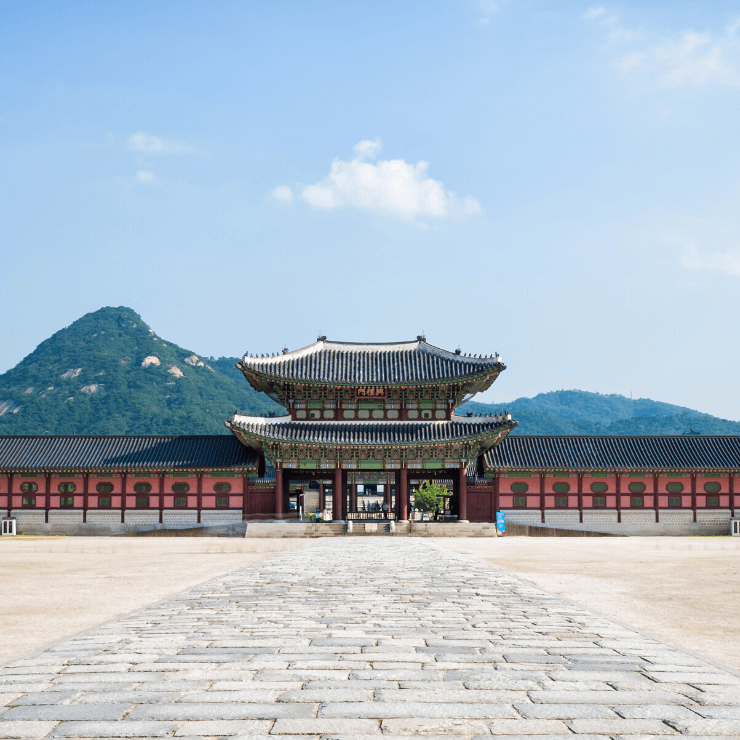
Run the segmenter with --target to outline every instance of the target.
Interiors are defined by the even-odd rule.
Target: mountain
[[[132,309],[107,307],[86,315],[44,341],[15,367],[0,376],[0,434],[228,434],[224,422],[236,409],[259,415],[282,411],[280,407],[263,394],[255,392],[234,365],[236,358],[209,359],[162,339]]]
[[[266,396],[253,390],[236,367],[237,357],[207,358],[162,339],[129,307],[107,307],[86,315],[47,339],[15,367],[0,376],[0,434],[227,434],[224,422],[235,409],[254,415],[281,414],[285,410]],[[519,423],[516,434],[679,434],[692,430],[704,434],[740,434],[740,423],[724,420],[690,409],[656,401],[572,390],[551,392],[494,405],[472,401],[458,408],[458,413],[490,413],[507,408]]]
[[[520,424],[514,434],[612,434],[619,435],[642,434],[683,434],[692,431],[707,434],[740,434],[740,422],[725,420],[687,408],[648,399],[631,399],[615,394],[606,395],[575,390],[544,393],[531,398],[522,397],[513,401],[496,404],[487,404],[471,401],[458,408],[458,413],[493,413],[506,408]]]

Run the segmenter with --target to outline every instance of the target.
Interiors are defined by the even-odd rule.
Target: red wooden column
[[[319,508],[323,514],[325,507],[325,489],[323,479],[319,483]]]
[[[459,509],[458,522],[468,522],[467,513],[467,469],[463,460],[463,463],[459,469]]]
[[[540,501],[541,523],[544,524],[545,522],[545,472],[539,474],[539,489]]]
[[[734,497],[735,493],[735,473],[730,473],[729,478],[730,508],[731,517],[734,517],[735,515],[734,511],[735,507],[734,505],[735,501]]]
[[[583,523],[583,474],[579,472],[577,479],[578,506],[579,514],[579,523]]]
[[[655,514],[655,522],[659,524],[659,501],[658,497],[659,483],[659,473],[654,473],[653,480],[654,498],[653,498]]]
[[[409,500],[408,489],[408,471],[403,465],[400,471],[400,489],[398,497],[398,517],[399,521],[408,521],[408,504]]]
[[[159,477],[159,523],[163,524],[164,503],[165,481],[165,475],[163,472]]]
[[[621,473],[615,473],[616,498],[617,516],[617,522],[621,523]]]
[[[335,470],[334,481],[332,492],[332,519],[335,521],[339,521],[343,518],[342,514],[343,482],[342,468],[338,466]]]
[[[499,497],[500,493],[500,474],[496,474],[495,478],[493,479],[494,489],[493,514],[493,521],[496,521],[496,516],[500,508],[500,501]]]
[[[83,476],[83,523],[86,523],[86,519],[88,506],[89,478],[90,473],[84,473]]]
[[[12,514],[13,506],[13,499],[12,495],[13,493],[14,475],[11,471],[8,475],[8,505],[7,509],[9,518]]]
[[[124,472],[121,477],[121,523],[125,523],[126,496],[128,478],[127,473]]]
[[[250,502],[249,498],[250,494],[249,478],[246,472],[243,476],[243,483],[242,488],[243,494],[242,521],[247,521],[248,516],[250,512],[249,506]]]
[[[352,513],[357,512],[358,508],[357,500],[358,492],[358,483],[353,483],[350,487],[350,509]]]
[[[282,518],[283,512],[284,497],[283,482],[283,471],[280,463],[276,461],[275,474],[276,472],[275,487],[275,514],[276,518]]]
[[[49,524],[48,523],[49,518],[50,502],[51,485],[51,481],[52,473],[46,474],[45,495],[45,523]],[[695,495],[694,500],[695,502]]]
[[[202,500],[202,475],[198,474],[197,477],[197,523],[201,524]]]
[[[691,495],[693,518],[693,522],[696,523],[697,521],[697,505],[696,500],[697,488],[696,473],[691,473]]]

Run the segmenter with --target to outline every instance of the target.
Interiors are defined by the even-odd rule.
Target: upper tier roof
[[[232,435],[160,436],[37,436],[25,435],[21,436],[0,436],[0,470],[7,471],[105,470],[124,472],[131,470],[220,469],[237,468],[235,469],[257,468],[258,458],[256,453],[243,445]]]
[[[489,357],[473,357],[446,351],[428,344],[425,340],[384,344],[335,342],[322,339],[308,347],[272,357],[253,357],[245,354],[240,364],[243,371],[252,371],[278,380],[318,382],[322,383],[395,385],[444,381],[462,379],[492,371],[500,371],[506,368],[498,354]]]
[[[484,454],[485,468],[502,469],[616,469],[677,470],[740,469],[740,436],[690,436],[678,435],[674,436],[548,435],[518,435],[507,437],[500,445]]]
[[[228,425],[266,440],[304,444],[356,445],[397,445],[443,443],[471,438],[500,431],[508,431],[515,423],[505,417],[454,417],[450,420],[440,421],[365,421],[313,422],[293,421],[290,416],[273,418],[251,417],[234,415]]]

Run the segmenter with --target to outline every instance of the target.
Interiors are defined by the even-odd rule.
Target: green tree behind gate
[[[414,493],[414,508],[426,512],[434,512],[437,508],[444,509],[444,498],[450,494],[447,488],[433,481],[427,481]]]

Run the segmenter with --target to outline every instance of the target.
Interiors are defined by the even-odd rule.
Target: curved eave
[[[468,417],[455,417],[451,420],[441,421],[349,421],[327,422],[297,422],[288,417],[271,418],[253,417],[241,417],[236,415],[225,424],[235,434],[260,445],[269,444],[288,444],[302,446],[339,448],[362,447],[384,448],[391,447],[420,447],[460,443],[484,443],[490,441],[492,446],[499,439],[503,439],[517,424],[514,420],[501,422],[485,421],[473,421]],[[417,438],[373,439],[368,430],[388,428],[399,433],[416,429],[438,429],[453,425],[460,425],[460,435]],[[284,425],[298,433],[310,430],[321,431],[325,438],[302,438],[298,435],[290,436],[273,434],[273,428]],[[360,430],[366,433],[354,439],[341,439],[341,432]],[[259,432],[261,427],[265,428],[264,433]]]
[[[478,382],[491,381],[486,385],[482,387],[481,391],[486,390],[493,382],[497,376],[508,367],[502,363],[497,363],[487,370],[468,375],[446,376],[440,379],[391,381],[386,382],[353,380],[327,380],[308,378],[298,378],[269,374],[251,367],[246,367],[240,362],[237,366],[251,385],[250,375],[259,383],[267,387],[272,387],[277,384],[307,385],[337,388],[358,387],[356,386],[394,388],[438,386],[440,385],[463,382],[472,385]],[[279,399],[273,398],[280,403]]]

